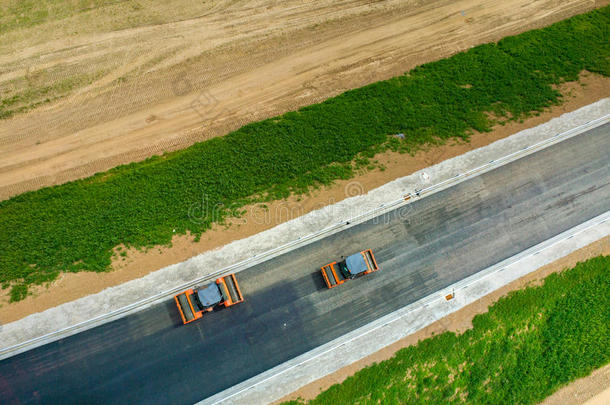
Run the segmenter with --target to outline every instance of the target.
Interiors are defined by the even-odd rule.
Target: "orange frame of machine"
[[[336,261],[321,267],[323,277],[329,289],[344,283],[349,279],[340,280],[337,275],[335,269]],[[361,274],[368,274],[375,271],[379,270],[379,267],[377,263],[374,255],[371,249],[367,249],[360,252],[363,256],[364,259],[367,266],[367,271]],[[325,271],[326,268],[329,268],[333,275],[336,283],[332,285]],[[369,261],[366,256],[366,252],[370,254],[374,266],[373,268],[369,265]]]
[[[184,324],[189,323],[201,318],[203,315],[203,311],[195,311],[192,302],[190,298],[194,293],[194,289],[189,289],[185,291],[174,296],[175,301],[182,319]],[[178,299],[178,296],[182,295],[184,294],[193,314],[193,319],[187,320],[184,314]]]
[[[223,286],[226,292],[230,291],[229,290],[226,284],[225,277],[231,277],[237,293],[240,299],[234,302],[232,300],[230,294],[227,294],[227,299],[218,304],[226,306],[224,307],[229,307],[236,304],[240,303],[244,301],[244,299],[236,279],[235,274],[230,274],[230,275],[217,279],[216,282],[219,286]]]
[[[175,295],[174,298],[184,324],[192,322],[203,317],[204,310],[195,311],[190,297],[195,293],[194,289],[189,289],[185,291]],[[229,275],[216,279],[215,283],[225,289],[223,290],[229,292],[225,279],[227,277],[231,277],[238,295],[240,299],[236,301],[232,301],[231,295],[227,292],[226,299],[216,305],[223,305],[227,307],[243,302],[244,299],[234,274]],[[193,314],[193,319],[187,320],[184,314],[179,301],[178,296],[182,295],[183,293]]]
[[[328,288],[332,288],[345,282],[346,280],[347,279],[339,280],[335,271],[335,267],[334,266],[338,263],[335,261],[331,263],[321,267],[323,277],[328,287]],[[335,280],[335,284],[333,286],[330,281],[331,280],[329,280],[325,270],[327,268],[329,268],[333,275]]]
[[[379,267],[377,263],[376,259],[371,249],[367,249],[361,252],[360,252],[363,256],[367,265],[368,270],[364,273],[367,274],[379,270]],[[369,262],[366,257],[366,256],[367,251],[370,255],[374,266],[374,268],[369,267]]]

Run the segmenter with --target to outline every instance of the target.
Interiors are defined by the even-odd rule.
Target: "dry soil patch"
[[[0,121],[0,199],[34,189],[92,175],[97,172],[227,133],[245,124],[314,103],[350,89],[400,74],[422,63],[432,61],[485,42],[546,25],[604,5],[609,1],[557,0],[407,0],[342,0],[303,1],[299,0],[223,0],[202,3],[212,8],[201,10],[201,3],[181,0],[170,3],[141,0],[138,4],[119,2],[111,17],[96,10],[0,36],[0,93],[36,90],[78,78],[75,88],[69,92],[63,84],[41,99],[68,95],[7,120]],[[136,4],[144,9],[134,12]]]

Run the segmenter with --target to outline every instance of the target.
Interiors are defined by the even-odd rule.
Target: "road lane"
[[[193,403],[329,341],[466,277],[610,209],[610,123],[600,127],[344,231],[239,273],[238,277],[246,302],[231,308],[218,310],[191,324],[182,326],[172,300],[127,317],[38,348],[0,362],[0,397],[8,402],[117,403],[167,402],[176,403]],[[328,291],[319,273],[319,266],[365,248],[372,248],[382,270]]]

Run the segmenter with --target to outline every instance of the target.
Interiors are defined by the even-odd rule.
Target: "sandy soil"
[[[610,404],[610,364],[605,366],[594,371],[588,376],[577,380],[562,388],[546,399],[540,404],[544,405],[570,405],[574,404],[599,405],[605,405]]]
[[[499,126],[489,133],[473,135],[470,143],[449,144],[412,155],[389,153],[376,157],[387,168],[383,171],[377,170],[361,174],[350,180],[338,182],[333,186],[314,191],[310,195],[292,198],[268,204],[267,209],[257,206],[247,207],[247,213],[242,218],[231,221],[228,227],[218,226],[204,234],[198,243],[186,236],[175,237],[171,246],[152,249],[146,252],[130,251],[126,258],[117,255],[113,271],[106,273],[90,273],[86,272],[63,274],[48,287],[31,288],[33,294],[20,302],[8,304],[8,289],[0,293],[0,323],[7,323],[82,297],[142,276],[169,265],[183,261],[193,256],[254,234],[311,211],[340,201],[347,197],[367,192],[397,178],[405,176],[423,168],[483,146],[527,128],[534,127],[566,112],[572,111],[610,95],[610,79],[592,74],[582,74],[581,83],[566,83],[560,90],[567,96],[564,104],[555,107],[539,116],[528,119],[521,123],[514,122],[503,126]]]
[[[0,38],[0,87],[10,88],[18,82],[40,87],[57,78],[86,75],[92,79],[69,96],[0,123],[0,199],[26,191],[87,176],[106,169],[226,133],[246,123],[317,102],[352,88],[397,75],[421,63],[444,57],[477,44],[545,25],[608,4],[609,0],[428,0],[342,0],[282,0],[218,0],[195,18],[187,18],[178,12],[168,23],[169,6],[162,2],[156,18],[134,28],[99,30],[99,24],[114,27],[112,18],[120,20],[125,12],[118,10],[114,17],[90,15],[13,32]]]
[[[513,282],[502,288],[411,335],[361,360],[341,369],[330,375],[306,385],[299,390],[277,402],[299,398],[312,399],[320,392],[352,375],[357,371],[369,365],[392,357],[400,349],[415,344],[419,341],[446,331],[462,332],[472,327],[471,321],[475,315],[486,312],[488,307],[511,291],[523,288],[528,285],[539,284],[543,278],[551,274],[573,266],[578,262],[603,254],[610,254],[610,237],[606,237],[534,272]],[[575,404],[582,403],[605,390],[609,385],[610,365],[593,372],[590,376],[580,379],[558,391],[544,402],[545,405],[566,404]]]

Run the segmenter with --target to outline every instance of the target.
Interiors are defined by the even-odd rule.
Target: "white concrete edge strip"
[[[377,208],[354,217],[340,222],[282,245],[189,281],[141,300],[109,312],[39,336],[0,349],[0,360],[7,358],[42,345],[67,337],[120,318],[153,305],[187,289],[214,279],[224,274],[235,273],[298,248],[376,217],[415,200],[440,191],[460,183],[468,179],[514,161],[594,128],[610,122],[610,113],[602,116],[533,144],[462,173],[457,173],[452,177],[426,188],[403,195],[400,199],[382,204]]]
[[[600,239],[610,235],[610,211],[609,211],[460,281],[334,340],[204,400],[198,404],[205,405],[214,405],[222,403],[241,404],[265,403],[277,400],[316,380],[334,372],[380,350],[389,345],[437,321],[500,288],[534,271]],[[447,294],[454,294],[454,299],[447,301]],[[375,333],[382,328],[384,333]]]

